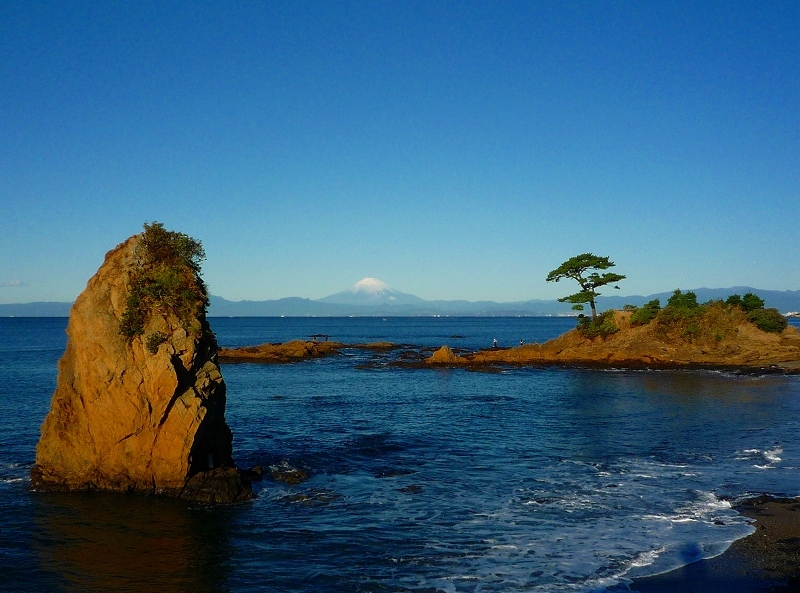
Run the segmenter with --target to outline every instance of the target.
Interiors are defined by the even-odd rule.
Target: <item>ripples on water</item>
[[[0,568],[12,590],[141,591],[591,591],[614,585],[625,575],[652,573],[718,552],[751,529],[731,508],[729,499],[763,491],[796,496],[799,449],[796,443],[800,386],[797,377],[737,377],[705,372],[609,372],[573,369],[516,369],[501,373],[363,367],[374,356],[368,351],[292,365],[223,365],[236,460],[242,467],[287,463],[307,471],[311,479],[295,487],[265,478],[256,501],[231,508],[206,508],[175,501],[116,495],[30,493],[26,489],[40,423],[48,407],[63,346],[64,320],[0,320],[2,335],[0,445]],[[391,340],[428,346],[483,347],[496,337],[503,343],[543,341],[571,327],[571,320],[503,319],[211,320],[223,346],[281,341],[320,332],[345,342]]]

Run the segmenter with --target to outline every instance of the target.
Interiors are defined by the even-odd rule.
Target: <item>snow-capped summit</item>
[[[379,279],[367,277],[345,290],[318,300],[322,302],[352,305],[358,305],[415,304],[423,301],[418,297],[398,291],[390,287]]]
[[[352,286],[351,288],[347,289],[347,292],[356,293],[362,293],[375,294],[383,292],[396,292],[385,283],[378,279],[369,277],[363,279]]]

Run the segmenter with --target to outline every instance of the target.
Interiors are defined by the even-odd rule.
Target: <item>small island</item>
[[[763,304],[748,311],[734,295],[726,301],[715,301],[701,305],[697,303],[694,293],[677,290],[663,310],[656,300],[640,308],[606,311],[594,321],[581,316],[577,328],[543,344],[532,344],[509,349],[491,349],[456,356],[446,345],[425,361],[427,366],[549,365],[553,364],[621,368],[703,368],[800,373],[800,332],[773,309],[764,309]]]
[[[800,373],[800,335],[775,308],[765,308],[764,300],[752,293],[730,295],[727,299],[698,303],[696,294],[676,289],[663,309],[658,298],[640,307],[627,306],[621,311],[610,310],[598,315],[596,301],[600,294],[597,289],[623,281],[627,276],[604,271],[616,265],[607,258],[585,253],[570,258],[548,274],[546,281],[554,283],[566,278],[576,281],[581,288],[579,292],[563,297],[559,301],[572,303],[575,311],[583,311],[587,303],[591,309],[591,317],[579,314],[577,328],[541,345],[536,344],[510,349],[494,349],[460,356],[445,346],[424,362],[428,365],[466,365],[475,367],[500,364],[525,365],[561,364],[629,368],[701,368],[753,370]]]

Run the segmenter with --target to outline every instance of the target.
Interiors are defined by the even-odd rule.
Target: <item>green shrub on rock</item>
[[[747,313],[747,319],[762,331],[776,333],[782,332],[788,325],[786,318],[775,308],[764,308],[765,301],[754,293],[749,292],[742,296],[736,294],[729,296],[725,302],[729,305],[738,307]]]
[[[731,295],[725,300],[726,304],[733,306],[738,306],[746,312],[749,312],[764,308],[765,301],[755,294],[749,292],[742,296],[735,294]]]
[[[705,313],[706,306],[698,304],[695,292],[689,291],[683,293],[677,288],[669,298],[667,305],[657,313],[657,323],[664,329],[668,328],[672,330],[679,329],[681,337],[692,339],[699,331],[698,319]]]
[[[769,308],[767,309],[761,308],[750,311],[747,316],[748,320],[761,330],[766,332],[779,333],[783,331],[788,325],[787,319],[775,308]]]
[[[697,303],[697,297],[695,293],[691,291],[687,291],[686,293],[682,293],[680,289],[676,289],[673,294],[668,300],[667,307],[672,307],[680,309],[695,309],[701,306]]]
[[[587,338],[606,337],[620,330],[615,322],[613,309],[600,314],[594,321],[590,317],[584,316],[579,316],[578,330]]]
[[[631,316],[630,321],[632,326],[646,325],[656,317],[661,308],[659,299],[654,299],[634,311]]]
[[[165,230],[162,223],[144,224],[144,231],[135,252],[136,262],[131,274],[131,284],[120,326],[120,334],[130,339],[144,334],[151,312],[156,310],[166,315],[174,315],[183,322],[188,322],[193,316],[204,309],[207,303],[207,293],[205,285],[200,277],[200,263],[206,255],[200,242],[182,233]],[[165,338],[156,344],[157,339],[150,335],[147,345],[149,351],[156,351]]]
[[[752,293],[746,293],[742,298],[742,305],[745,311],[749,312],[764,308],[765,301],[758,296]]]
[[[725,303],[731,306],[736,306],[741,308],[745,308],[742,301],[742,297],[738,294],[733,294],[728,297],[725,301]]]
[[[146,347],[148,351],[152,354],[156,354],[160,345],[167,341],[168,337],[166,334],[159,332],[153,332],[147,337],[146,342]]]
[[[695,293],[690,291],[683,293],[677,288],[668,300],[667,306],[658,311],[655,319],[658,326],[658,330],[661,335],[692,341],[696,339],[701,333],[701,321],[707,307],[699,304]]]

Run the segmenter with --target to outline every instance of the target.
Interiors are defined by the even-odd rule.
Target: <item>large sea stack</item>
[[[250,484],[236,469],[232,456],[232,434],[225,421],[226,389],[217,361],[217,341],[206,320],[206,289],[199,275],[199,262],[205,257],[200,243],[183,234],[168,231],[155,222],[108,253],[102,265],[70,311],[66,351],[60,361],[58,381],[36,451],[36,464],[31,473],[33,488],[49,490],[102,490],[152,493],[210,502],[230,503],[253,497]]]

